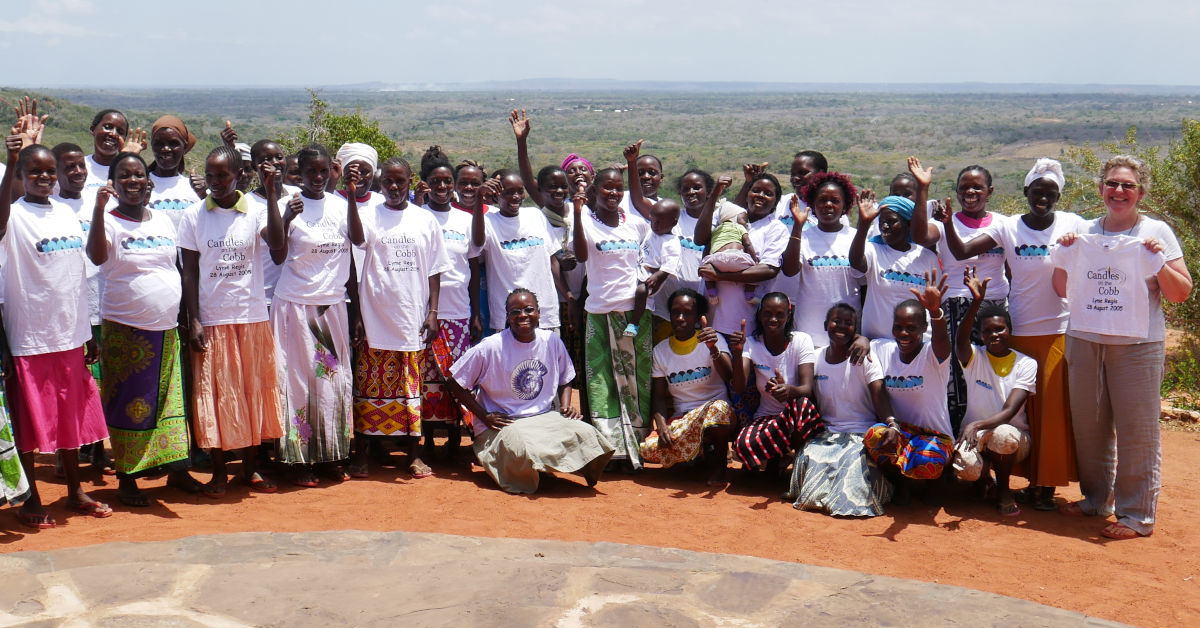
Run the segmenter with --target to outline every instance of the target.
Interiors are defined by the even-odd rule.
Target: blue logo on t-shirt
[[[976,385],[980,386],[989,391],[993,391],[993,386],[981,380],[976,380],[975,383]]]
[[[807,260],[808,265],[812,267],[817,267],[848,268],[850,265],[849,258],[838,255],[830,255],[828,256],[819,256],[811,258]]]
[[[443,240],[461,241],[465,241],[468,239],[466,234],[461,233],[456,231],[447,230],[443,230]]]
[[[175,243],[173,239],[165,236],[151,236],[147,237],[127,238],[121,240],[120,244],[122,248],[127,250],[134,249],[145,249],[175,247]]]
[[[616,251],[637,250],[641,249],[639,243],[627,240],[613,240],[615,241],[604,240],[596,243],[596,248],[600,251]]]
[[[923,386],[923,376],[884,376],[884,382],[885,386],[890,389],[913,389]]]
[[[518,364],[511,373],[510,384],[511,390],[518,399],[529,401],[539,396],[543,388],[543,376],[548,373],[547,367],[540,361],[536,359],[529,359]]]
[[[692,238],[684,237],[680,237],[679,241],[682,248],[685,249],[701,252],[704,250],[704,246],[695,242]]]
[[[829,380],[829,376],[824,374],[816,374],[815,376],[815,380],[818,381],[825,381]]]
[[[524,238],[508,241],[502,241],[500,244],[501,248],[505,250],[516,250],[538,246],[544,246],[544,240],[538,237],[532,237]]]
[[[1005,253],[1003,247],[995,247],[982,254],[985,255],[992,255],[1001,256]]]
[[[667,376],[668,384],[678,384],[690,382],[707,378],[712,372],[712,367],[700,367],[695,369],[688,369],[687,371],[671,373]]]
[[[904,283],[919,286],[926,286],[926,281],[924,275],[914,274],[908,272],[890,269],[881,269],[879,273],[882,279],[886,281]]]
[[[192,200],[169,198],[164,198],[153,201],[149,204],[150,209],[173,211],[185,210],[197,201]]]
[[[35,244],[35,250],[40,253],[50,253],[54,252],[79,249],[83,249],[83,238],[76,236],[64,236],[60,237],[48,238],[43,239]]]
[[[1045,245],[1020,245],[1015,248],[1016,255],[1019,257],[1045,257],[1049,255],[1049,247]]]

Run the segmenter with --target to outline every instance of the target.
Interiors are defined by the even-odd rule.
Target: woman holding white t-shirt
[[[943,225],[950,251],[961,260],[997,247],[1003,248],[1011,279],[1008,302],[1013,325],[1011,343],[1013,349],[1033,358],[1039,365],[1036,392],[1030,396],[1027,410],[1032,442],[1029,459],[1016,470],[1030,479],[1031,486],[1017,494],[1018,500],[1030,502],[1036,510],[1055,511],[1054,487],[1067,485],[1077,478],[1076,463],[1064,354],[1068,317],[1068,302],[1055,293],[1052,280],[1054,269],[1050,255],[1060,236],[1081,230],[1084,221],[1075,214],[1054,209],[1065,186],[1065,179],[1061,164],[1054,159],[1040,158],[1026,175],[1023,189],[1030,211],[1010,220],[996,221],[964,242],[953,222],[944,221]]]
[[[1106,268],[1117,262],[1117,255],[1086,255],[1086,251],[1071,252],[1061,249],[1054,252],[1054,286],[1057,293],[1071,302],[1071,319],[1066,344],[1072,422],[1083,500],[1060,507],[1060,513],[1071,516],[1117,516],[1117,522],[1102,529],[1102,536],[1123,540],[1153,533],[1161,478],[1160,393],[1165,357],[1165,324],[1161,299],[1182,303],[1188,296],[1193,286],[1177,239],[1168,224],[1140,214],[1137,206],[1146,193],[1149,175],[1146,164],[1129,155],[1116,155],[1104,164],[1097,186],[1107,211],[1103,217],[1089,222],[1079,233],[1090,235],[1091,241],[1123,248],[1127,245],[1114,235],[1140,239],[1146,251],[1162,254],[1152,266],[1141,265],[1146,277],[1130,277],[1122,284],[1123,300],[1145,294],[1147,319],[1136,319],[1126,314],[1113,317],[1117,327],[1129,330],[1129,334],[1084,332],[1082,318],[1096,314],[1081,309],[1094,295],[1074,295],[1070,288],[1096,268]],[[1065,234],[1058,242],[1065,247],[1079,247],[1077,234]],[[1142,303],[1127,303],[1126,312],[1142,309]],[[1147,281],[1143,291],[1139,290],[1141,278]]]
[[[179,247],[183,258],[184,298],[187,313],[192,379],[193,426],[198,446],[210,451],[213,464],[213,480],[204,487],[205,494],[214,498],[224,494],[227,482],[224,451],[242,451],[243,482],[254,491],[273,494],[278,488],[256,471],[256,447],[264,441],[283,437],[283,413],[278,382],[275,343],[271,333],[263,285],[265,276],[262,249],[281,250],[284,241],[283,220],[279,213],[276,183],[282,170],[269,163],[261,163],[258,172],[267,194],[265,211],[256,211],[248,196],[237,190],[241,156],[234,148],[223,145],[213,150],[205,161],[205,179],[210,191],[206,199],[185,211],[179,225]]]
[[[694,289],[681,288],[668,297],[672,335],[655,346],[652,377],[654,433],[640,444],[640,453],[645,461],[660,464],[665,468],[696,459],[704,445],[712,445],[704,456],[710,469],[709,485],[725,484],[729,442],[732,438],[734,419],[725,384],[732,378],[731,360],[725,340],[707,324],[708,301]]]
[[[362,280],[358,286],[360,311],[353,335],[359,348],[355,368],[355,438],[408,436],[410,440],[410,471],[415,479],[431,476],[431,469],[421,460],[418,449],[422,434],[422,378],[430,344],[437,337],[441,276],[451,268],[439,224],[430,211],[408,204],[407,194],[412,176],[411,167],[401,158],[385,160],[381,170],[386,201],[364,210],[362,216],[365,251]],[[367,473],[367,449],[365,440],[357,443],[350,474],[360,477]],[[346,168],[346,190],[353,196],[360,181],[357,162]]]
[[[326,464],[328,475],[339,482],[349,477],[335,463],[350,456],[353,390],[349,327],[346,300],[351,263],[350,244],[360,246],[365,241],[356,205],[324,191],[332,175],[331,158],[325,147],[315,144],[301,149],[298,154],[301,171],[301,196],[290,200],[284,217],[285,247],[272,252],[274,260],[285,265],[276,288],[270,315],[277,346],[277,363],[284,400],[285,437],[281,441],[281,461],[296,467],[292,481],[299,486],[312,487],[318,485],[311,464]]]
[[[23,139],[16,127],[6,139],[7,165],[0,187],[0,243],[7,257],[4,269],[5,330],[12,355],[12,373],[8,374],[7,390],[13,400],[13,432],[30,488],[30,496],[16,513],[20,522],[34,528],[51,528],[56,525],[43,506],[34,479],[34,452],[61,451],[68,488],[67,504],[72,510],[96,517],[111,516],[112,508],[91,498],[81,486],[78,469],[78,447],[108,437],[98,389],[84,362],[94,360],[95,350],[88,318],[83,233],[78,217],[71,208],[50,198],[57,178],[55,155],[46,147],[34,143],[22,150]],[[23,178],[24,197],[10,201],[15,177]]]
[[[587,391],[591,421],[616,449],[614,458],[631,470],[641,470],[639,444],[649,433],[651,426],[650,402],[651,338],[650,313],[644,312],[640,321],[631,320],[641,264],[641,244],[650,230],[645,220],[631,220],[619,206],[624,190],[623,178],[617,169],[607,168],[597,173],[594,180],[595,207],[584,213],[588,192],[579,181],[574,197],[572,247],[578,262],[585,265],[589,292],[586,302],[585,347]],[[632,338],[623,333],[630,324],[638,326]]]

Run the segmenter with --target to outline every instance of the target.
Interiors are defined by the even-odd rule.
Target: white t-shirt
[[[91,325],[100,325],[100,298],[102,287],[102,274],[99,267],[86,258],[85,252],[85,264],[87,279],[87,288],[89,319]],[[74,199],[62,197],[56,194],[52,198],[71,207],[78,217],[84,233],[85,247],[93,215],[96,197],[96,189],[90,190],[84,190],[79,198]],[[109,199],[106,209],[114,208],[116,203],[115,199]]]
[[[471,232],[472,214],[451,208],[446,211],[437,211],[424,206],[439,224],[446,254],[450,265],[441,275],[439,302],[439,320],[458,320],[469,319],[471,315],[469,295],[470,265],[469,261],[473,253],[471,245]]]
[[[100,267],[105,279],[101,302],[101,314],[103,319],[144,330],[161,331],[177,327],[182,292],[181,279],[176,263],[177,255],[177,234],[174,224],[165,212],[149,211],[149,218],[140,222],[130,221],[109,211],[104,216],[105,239],[108,258]]]
[[[711,401],[718,400],[728,401],[727,389],[724,381],[714,368],[713,359],[706,343],[698,342],[692,352],[686,355],[679,355],[672,351],[670,338],[658,343],[653,349],[653,364],[651,376],[655,378],[662,378],[666,380],[676,416],[680,416]],[[724,339],[718,335],[717,349],[728,355],[729,349]]]
[[[642,267],[641,244],[650,232],[648,221],[640,220],[630,220],[628,212],[621,214],[622,218],[616,227],[610,227],[599,220],[590,212],[581,212],[581,220],[589,256],[585,263],[589,294],[585,306],[586,312],[599,314],[631,311],[633,307],[639,271]],[[572,245],[576,251],[581,244],[573,241]]]
[[[275,296],[295,303],[311,305],[332,305],[345,300],[345,285],[349,277],[351,261],[346,201],[335,194],[326,194],[320,199],[311,199],[301,195],[304,205],[303,212],[292,221],[288,229],[288,253],[275,290]]]
[[[872,354],[878,359],[884,382],[897,420],[909,424],[934,430],[948,436],[952,436],[947,403],[947,386],[951,372],[951,365],[949,359],[939,362],[934,352],[932,342],[926,342],[918,354],[911,363],[905,364],[900,358],[898,345],[891,339],[878,339],[871,342]]]
[[[360,309],[369,344],[372,348],[395,351],[417,351],[424,347],[419,331],[429,310],[429,277],[450,269],[450,263],[445,251],[441,228],[431,212],[410,203],[404,210],[394,210],[380,203],[361,213],[365,238],[363,247],[365,251],[363,279],[359,285]]]
[[[149,173],[149,177],[154,185],[150,198],[148,208],[154,211],[160,211],[171,218],[174,225],[178,227],[185,211],[200,200],[190,184],[190,177],[182,174],[171,177],[161,177],[153,173]]]
[[[1054,265],[1067,271],[1067,297],[1070,315],[1069,334],[1074,336],[1080,331],[1109,337],[1137,337],[1143,342],[1156,339],[1148,337],[1152,328],[1151,317],[1152,302],[1159,305],[1158,317],[1161,322],[1161,296],[1151,294],[1145,280],[1161,270],[1166,260],[1163,252],[1151,253],[1143,244],[1143,236],[1119,235],[1080,234],[1073,245],[1056,247],[1051,256]],[[1167,229],[1167,234],[1174,240],[1173,234]]]
[[[752,336],[746,339],[742,357],[749,358],[754,370],[755,382],[761,398],[755,416],[774,416],[784,411],[784,405],[774,398],[766,389],[767,380],[772,378],[777,369],[787,385],[797,385],[797,369],[801,364],[816,364],[816,354],[810,337],[802,332],[793,331],[788,345],[780,355],[772,355],[760,339]]]
[[[198,202],[184,212],[179,224],[179,248],[199,252],[199,277],[198,294],[200,321],[203,326],[254,323],[267,320],[267,302],[264,295],[262,251],[268,248],[261,235],[267,219],[265,211],[253,208],[247,199],[244,203],[246,213],[217,206],[207,210],[205,201]]]
[[[963,374],[967,387],[967,405],[963,424],[988,418],[1002,409],[1011,392],[1016,389],[1027,390],[1031,395],[1036,393],[1036,385],[1038,366],[1034,359],[1015,351],[1016,358],[1013,367],[1007,376],[1002,377],[996,373],[988,357],[986,348],[972,344],[972,355],[969,363],[963,367]],[[1008,423],[1026,432],[1029,428],[1025,406],[1023,405]]]
[[[536,295],[540,311],[540,328],[551,329],[560,327],[558,295],[551,269],[551,258],[560,248],[559,241],[551,236],[548,222],[539,208],[521,206],[516,217],[503,216],[498,208],[484,214],[484,243],[481,249],[486,262],[489,316],[491,326],[496,330],[503,329],[507,318],[504,307],[508,295],[517,287],[529,289]]]
[[[854,366],[848,358],[836,364],[827,361],[828,346],[817,349],[818,357],[815,364],[815,385],[818,408],[829,431],[863,433],[878,421],[874,404],[869,388],[869,383],[883,379],[883,372],[876,358],[872,355],[870,359]]]
[[[643,264],[646,271],[645,276],[648,277],[651,269],[657,269],[668,274],[655,294],[649,297],[647,307],[656,316],[663,319],[669,319],[668,300],[671,294],[683,286],[678,278],[680,272],[679,267],[681,252],[678,233],[658,234],[651,231],[643,242],[642,250]]]
[[[1055,211],[1052,225],[1041,231],[1031,229],[1020,216],[1008,220],[994,222],[983,231],[1004,249],[1007,265],[1012,275],[1008,305],[1013,322],[1013,336],[1032,336],[1062,334],[1066,332],[1068,325],[1067,301],[1054,292],[1052,279],[1054,266],[1051,262],[1051,251],[1058,247],[1057,241],[1064,233],[1081,231],[1085,222],[1075,214]],[[990,283],[987,296],[991,297]]]
[[[943,298],[971,298],[970,290],[963,284],[963,274],[966,266],[976,266],[976,272],[979,279],[992,278],[988,285],[987,298],[993,300],[1003,300],[1009,295],[1009,282],[1005,272],[1005,264],[1006,250],[998,243],[996,247],[975,257],[958,261],[950,250],[947,236],[941,224],[931,221],[930,225],[937,229],[939,235],[938,250],[943,270],[948,277],[946,293]],[[976,228],[966,226],[961,217],[961,211],[953,215],[956,233],[962,242],[968,242],[978,234],[998,227],[1000,223],[1006,223],[1010,221],[1009,217],[989,211],[990,224]]]
[[[922,290],[925,284],[924,273],[939,268],[939,261],[936,254],[917,244],[911,244],[908,251],[899,251],[884,243],[868,241],[864,250],[867,266],[866,279],[867,293],[862,312],[861,333],[871,339],[891,338],[894,307],[904,300],[916,298],[910,289]]]
[[[721,281],[716,284],[720,301],[713,307],[712,318],[712,327],[719,332],[729,334],[739,330],[741,320],[745,319],[749,325],[754,314],[754,307],[746,298],[744,288],[745,284]],[[782,255],[787,245],[789,234],[789,229],[771,215],[749,223],[749,235],[759,258],[759,263],[776,268],[781,267]],[[765,290],[760,288],[755,292],[760,295],[765,294]],[[795,281],[794,277],[788,279]]]
[[[857,311],[860,307],[859,286],[860,280],[849,264],[849,249],[855,233],[847,226],[836,232],[825,232],[818,228],[803,230],[800,255],[801,269],[797,276],[798,294],[793,302],[795,306],[795,322],[797,329],[810,335],[816,345],[823,346],[829,343],[824,323],[829,309],[837,303],[847,303]]]
[[[632,212],[634,221],[641,221],[649,225],[649,221],[639,212],[633,208],[630,193],[627,188],[618,206],[623,210],[627,212]],[[652,197],[646,196],[645,198],[649,203],[654,204],[662,199],[659,197]]]
[[[506,329],[487,337],[464,353],[451,367],[451,375],[467,391],[478,388],[478,397],[482,406],[489,412],[502,412],[513,418],[543,414],[551,409],[559,387],[567,384],[575,377],[575,371],[565,346],[560,338],[547,330],[537,329],[533,342],[523,343],[513,337],[511,330]],[[473,425],[476,434],[482,433],[488,427],[478,420]]]
[[[271,256],[269,247],[263,245],[260,251],[260,258],[263,271],[262,276],[266,303],[269,305],[273,299],[274,291],[282,270],[282,264],[275,264]],[[248,213],[255,215],[263,214],[263,224],[265,227],[266,221],[267,202],[265,197],[259,196],[256,192],[245,193],[244,197],[249,205]],[[281,217],[286,213],[286,206],[293,194],[299,192],[299,188],[284,185],[276,208]]]
[[[85,184],[84,193],[90,192],[94,195],[97,190],[107,184],[109,178],[110,166],[105,166],[98,163],[94,158],[94,154],[85,156],[85,164],[88,174]]]
[[[366,195],[356,199],[358,211],[361,217],[376,206],[386,203],[386,197],[379,193],[369,191]],[[358,247],[351,247],[351,252],[356,274],[356,279],[361,282],[364,271],[365,250]],[[336,195],[344,201],[347,197],[345,190],[337,190]]]
[[[677,225],[679,236],[680,254],[679,273],[680,285],[692,288],[703,294],[703,283],[698,273],[699,266],[704,254],[705,243],[696,243],[694,237],[698,219],[692,217],[682,210]],[[714,212],[714,228],[719,217]]]
[[[51,198],[46,205],[31,203],[22,198],[13,202],[8,226],[0,244],[6,255],[4,309],[5,327],[13,356],[38,355],[76,349],[91,338],[88,310],[83,232],[76,214],[69,206]]]

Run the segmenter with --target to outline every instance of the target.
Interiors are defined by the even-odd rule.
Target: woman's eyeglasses
[[[528,315],[532,315],[539,310],[534,306],[526,306],[522,308],[512,308],[508,310],[508,315],[511,316]]]
[[[1124,182],[1112,180],[1104,180],[1103,185],[1108,188],[1115,190],[1119,189],[1125,191],[1132,191],[1138,189],[1141,185],[1138,183]]]

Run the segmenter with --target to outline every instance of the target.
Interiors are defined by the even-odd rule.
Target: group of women
[[[625,163],[598,170],[577,153],[535,172],[529,157],[530,118],[512,111],[518,168],[490,173],[469,159],[455,164],[437,146],[424,153],[418,169],[363,144],[303,147],[291,160],[273,140],[240,145],[231,124],[202,165],[203,177],[185,175],[185,157],[197,141],[180,119],[163,115],[146,135],[114,109],[96,114],[91,155],[73,144],[42,145],[45,118],[26,100],[6,141],[8,159],[0,199],[8,421],[0,422],[4,495],[29,527],[54,527],[32,480],[34,452],[58,452],[71,508],[101,518],[113,511],[86,494],[79,481],[79,449],[109,439],[123,504],[147,506],[138,478],[166,475],[171,488],[218,498],[227,490],[226,459],[241,458],[241,481],[259,493],[278,490],[259,463],[275,459],[299,487],[365,476],[388,440],[407,439],[412,477],[426,477],[433,429],[446,429],[452,451],[468,427],[476,460],[505,491],[533,492],[545,471],[579,473],[592,485],[606,468],[637,472],[646,464],[701,466],[709,484],[726,483],[730,448],[749,471],[791,476],[785,497],[799,508],[843,516],[879,516],[888,501],[939,500],[946,479],[968,480],[1006,516],[1020,513],[1018,502],[1075,516],[1117,516],[1102,534],[1120,539],[1153,532],[1161,456],[1157,424],[1165,329],[1160,301],[1187,299],[1192,283],[1171,228],[1137,210],[1148,184],[1145,166],[1127,155],[1111,158],[1097,180],[1107,213],[1091,221],[1054,209],[1066,182],[1058,161],[1039,159],[1024,181],[1029,212],[1010,218],[987,210],[992,175],[980,166],[965,167],[955,180],[957,201],[928,199],[932,173],[914,157],[878,202],[813,150],[795,154],[788,195],[766,164],[747,164],[740,188],[726,201],[733,180],[692,168],[676,179],[679,202],[660,195],[664,165],[635,142],[624,149]],[[203,485],[188,474],[198,450],[210,456],[214,477]],[[1078,477],[1085,500],[1058,506],[1053,491]],[[1009,474],[1028,477],[1029,489],[1010,491]]]

